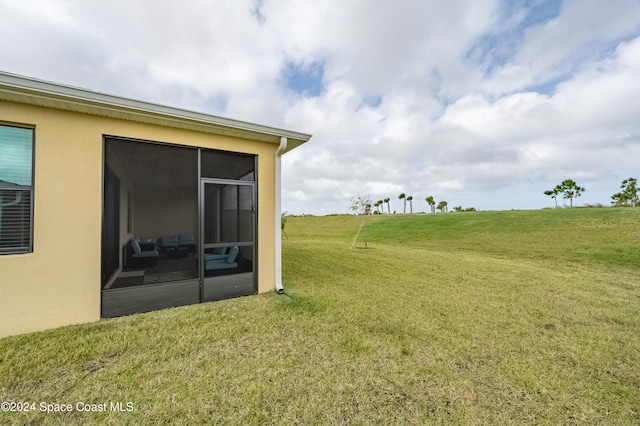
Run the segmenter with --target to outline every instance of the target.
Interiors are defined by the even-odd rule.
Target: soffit
[[[101,93],[0,72],[0,99],[8,101],[111,118],[227,136],[279,144],[281,137],[288,137],[287,152],[309,140],[310,135],[231,119],[114,96]]]

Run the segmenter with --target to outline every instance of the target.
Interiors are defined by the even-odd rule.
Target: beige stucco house
[[[253,294],[281,288],[280,231],[280,156],[310,139],[309,135],[109,95],[0,72],[0,337],[152,310]]]

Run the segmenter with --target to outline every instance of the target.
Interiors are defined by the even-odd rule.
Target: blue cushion
[[[227,247],[217,247],[213,249],[213,254],[221,255],[226,253]]]
[[[220,260],[222,260],[226,261],[229,255],[225,254],[205,253],[205,261]]]
[[[179,236],[179,240],[180,244],[185,245],[190,244],[188,245],[195,244],[195,242],[193,234],[182,234],[180,235]]]
[[[131,245],[135,254],[137,254],[141,253],[141,249],[139,241],[139,239],[137,238],[133,240],[132,241]]]
[[[170,236],[163,236],[162,239],[162,246],[165,247],[179,247],[179,240],[177,235],[174,235]]]
[[[227,259],[227,263],[231,264],[234,263],[239,252],[239,248],[237,246],[233,246],[235,247],[232,247],[229,253],[229,255]]]
[[[239,265],[236,263],[232,263],[212,261],[213,262],[206,262],[205,269],[208,270],[231,269],[235,268]]]

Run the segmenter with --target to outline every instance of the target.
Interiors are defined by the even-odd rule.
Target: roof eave
[[[288,138],[287,152],[309,140],[312,135],[242,121],[225,118],[172,107],[115,96],[83,89],[20,76],[8,73],[0,72],[0,99],[64,110],[159,125],[274,143],[280,143],[280,137]]]

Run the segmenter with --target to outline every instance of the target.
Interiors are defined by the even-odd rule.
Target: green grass
[[[132,401],[135,410],[128,413],[0,413],[0,424],[426,424],[639,424],[640,414],[640,209],[609,208],[367,217],[354,249],[349,248],[363,218],[350,216],[289,218],[283,247],[286,297],[273,293],[110,320],[0,340],[0,399],[58,403]]]

